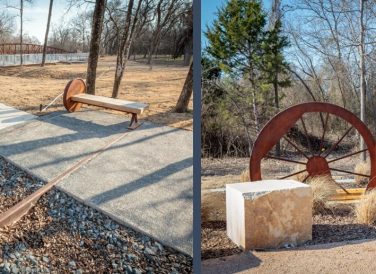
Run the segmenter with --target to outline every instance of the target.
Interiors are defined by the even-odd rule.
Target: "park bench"
[[[142,114],[148,108],[147,104],[117,99],[101,96],[86,94],[86,85],[83,79],[74,79],[69,82],[65,88],[63,96],[63,100],[65,108],[70,112],[73,112],[79,110],[83,104],[92,105],[109,109],[120,111],[131,114],[132,116],[130,124],[128,128],[133,130],[141,125],[138,121],[138,114]]]

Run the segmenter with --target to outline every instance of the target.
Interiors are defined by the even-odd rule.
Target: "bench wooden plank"
[[[135,102],[124,100],[111,98],[107,97],[88,94],[77,94],[79,95],[75,95],[70,98],[74,101],[86,104],[93,105],[106,108],[122,111],[130,113],[141,114],[148,108],[148,105],[146,104]]]

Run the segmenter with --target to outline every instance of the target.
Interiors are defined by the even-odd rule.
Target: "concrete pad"
[[[151,236],[168,245],[192,256],[192,233],[193,227],[192,212],[193,208],[192,157],[192,132],[145,122],[141,127],[127,135],[104,152],[62,181],[57,187],[91,206],[95,207],[123,223]],[[82,111],[74,113],[59,113],[42,117],[38,120],[10,128],[0,132],[0,154],[44,180],[50,180],[90,153],[97,150],[126,131],[129,123],[123,115],[116,115],[95,111]]]
[[[37,117],[33,115],[8,106],[1,103],[0,104],[0,130],[4,128],[12,126],[35,118]]]

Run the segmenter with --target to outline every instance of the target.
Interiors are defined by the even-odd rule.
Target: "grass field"
[[[156,123],[192,130],[192,112],[180,114],[171,112],[179,96],[185,80],[189,67],[183,66],[181,61],[158,59],[154,63],[152,71],[144,60],[129,61],[121,86],[119,98],[149,104],[149,110],[140,118]],[[43,66],[6,67],[0,68],[0,102],[36,115],[46,114],[38,112],[40,104],[46,105],[62,92],[68,81],[74,78],[86,78],[87,63],[75,64],[60,64]],[[116,62],[116,56],[106,56],[100,58],[97,71],[96,95],[111,96]],[[46,113],[64,109],[62,100],[58,100],[53,106],[48,109]],[[192,109],[192,101],[189,108]]]

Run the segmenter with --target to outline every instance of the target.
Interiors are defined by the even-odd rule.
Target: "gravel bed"
[[[46,183],[38,180],[37,180],[23,171],[11,164],[7,162],[4,158],[0,157],[0,213],[4,212],[11,207],[19,202],[30,194],[34,192]]]
[[[53,189],[44,195],[30,212],[14,225],[0,230],[0,273],[96,273],[192,273],[192,258],[160,243],[127,227],[120,225],[103,214],[79,202],[57,189]],[[14,167],[6,168],[2,165],[1,170],[8,170],[13,172],[2,173],[2,181],[11,181],[19,177],[21,173]],[[35,183],[31,177],[20,177],[29,179]],[[9,164],[2,162],[0,164],[8,166]]]
[[[328,243],[341,242],[366,239],[376,239],[376,226],[365,225],[357,223],[351,205],[337,205],[336,207],[324,214],[313,215],[313,223],[312,240],[305,243],[302,247]],[[242,250],[235,245],[226,235],[226,221],[210,221],[202,224],[202,245],[202,260],[221,257],[242,253]]]

